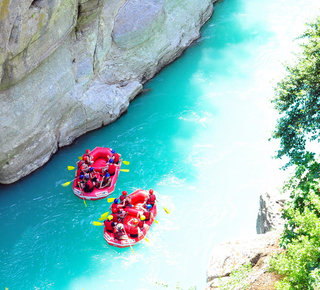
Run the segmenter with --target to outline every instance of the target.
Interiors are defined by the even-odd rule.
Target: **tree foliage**
[[[307,206],[301,213],[292,207],[287,207],[286,211],[290,218],[284,235],[288,235],[291,230],[291,236],[286,245],[286,251],[280,254],[271,260],[271,266],[279,274],[283,276],[283,279],[276,284],[277,288],[282,290],[287,289],[317,289],[320,285],[319,283],[320,279],[320,238],[320,222],[319,218],[320,208],[320,199],[318,195],[310,191],[309,196],[310,203],[314,206],[311,211]]]
[[[281,116],[278,120],[277,124],[272,136],[276,139],[280,139],[280,149],[277,153],[277,158],[281,158],[285,156],[289,157],[289,161],[285,167],[292,165],[305,165],[314,159],[315,153],[306,150],[306,143],[309,141],[320,141],[320,16],[315,21],[307,25],[306,32],[299,38],[304,41],[300,45],[302,52],[297,55],[298,62],[293,65],[285,65],[288,75],[277,84],[275,96],[272,102],[275,108]]]
[[[300,38],[301,53],[297,54],[297,62],[293,65],[285,65],[288,75],[277,84],[275,97],[272,101],[280,116],[272,136],[276,139],[280,139],[280,148],[277,153],[277,158],[288,157],[289,161],[284,168],[295,164],[295,175],[288,180],[283,187],[284,191],[290,191],[290,200],[286,203],[282,215],[285,221],[284,230],[281,237],[280,244],[286,250],[271,261],[271,266],[284,278],[276,284],[276,289],[320,289],[320,164],[316,157],[316,153],[307,148],[308,142],[320,141],[320,16],[315,21],[307,25],[306,31]]]

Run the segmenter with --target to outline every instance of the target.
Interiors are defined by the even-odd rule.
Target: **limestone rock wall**
[[[130,102],[142,89],[143,83],[153,77],[161,68],[174,60],[199,36],[201,26],[208,20],[213,11],[213,3],[217,0],[32,0],[3,0],[0,5],[0,183],[12,183],[43,165],[58,148],[72,143],[74,139],[87,132],[112,122],[125,112]]]

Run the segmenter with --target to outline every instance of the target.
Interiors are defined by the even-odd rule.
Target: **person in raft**
[[[120,208],[119,208],[118,204],[119,200],[117,199],[116,198],[109,208],[112,212],[112,214],[114,218],[117,222],[122,222],[123,224],[124,219],[128,214],[128,213]]]
[[[93,167],[90,167],[88,172],[89,174],[89,176],[91,180],[92,181],[96,183],[98,182],[99,184],[99,181],[97,177],[98,173],[95,171]]]
[[[83,181],[84,176],[82,173],[77,179],[76,185],[77,183],[78,188],[82,189],[84,185],[84,179]]]
[[[83,191],[88,193],[93,191],[93,190],[95,186],[95,182],[93,182],[91,181],[89,173],[86,173],[84,177],[84,184],[82,188]]]
[[[88,148],[84,154],[83,153],[82,160],[83,160],[89,165],[93,163],[93,156],[89,154],[91,153],[91,152]]]
[[[100,182],[100,187],[99,185],[100,190],[102,188],[108,187],[110,186],[112,181],[109,173],[107,171],[104,176],[102,178]]]
[[[107,169],[109,173],[111,176],[115,174],[116,170],[117,167],[121,167],[120,166],[119,164],[114,164],[114,163],[113,159],[109,159],[108,169]]]
[[[119,225],[118,223],[115,229],[114,234],[115,239],[120,240],[127,239],[127,236],[126,236],[123,224],[119,223]]]
[[[112,149],[111,148],[111,152],[112,156],[109,156],[109,159],[113,159],[114,164],[118,164],[120,160],[121,156],[121,154],[116,153],[116,151]]]
[[[116,225],[116,222],[113,221],[113,215],[109,215],[105,221],[104,222],[105,227],[106,231],[110,233],[114,233],[114,229]]]
[[[79,167],[78,168],[75,174],[76,176],[80,176],[81,174],[83,175],[89,172],[89,168],[85,163],[83,164]]]
[[[143,215],[140,216],[140,221],[139,221],[138,226],[142,232],[143,228],[144,230],[145,221],[146,217]]]
[[[118,203],[119,201],[116,197],[113,202],[109,208],[112,212],[114,214],[118,213],[120,209]]]
[[[146,196],[144,203],[139,206],[142,211],[145,211],[147,208],[148,203],[152,208],[157,200],[155,195],[153,189],[150,189],[148,195],[149,196]]]
[[[118,206],[123,208],[126,207],[133,207],[133,205],[131,203],[131,197],[129,196],[127,196],[127,191],[123,191],[121,196],[119,197],[120,203]]]
[[[142,215],[146,217],[145,218],[144,221],[146,222],[150,220],[153,216],[153,213],[151,211],[152,206],[149,203],[146,207],[146,209],[142,207],[141,206],[142,211],[139,211],[137,215],[141,218]]]
[[[146,205],[150,204],[152,207],[153,207],[156,201],[157,201],[156,196],[154,193],[153,189],[150,189],[149,191],[149,195],[147,201],[146,200]]]
[[[140,230],[138,226],[139,222],[135,217],[134,220],[133,218],[130,225],[128,222],[129,226],[129,236],[132,238],[137,238],[139,236]]]

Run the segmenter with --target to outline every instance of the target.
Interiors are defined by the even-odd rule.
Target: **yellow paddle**
[[[164,206],[162,204],[159,200],[157,200],[162,206],[164,210],[167,214],[170,214],[170,210]]]
[[[74,178],[73,180],[63,183],[62,186],[65,187],[69,185],[70,183],[74,181]]]
[[[68,166],[68,168],[67,166],[68,170],[74,170],[76,168],[73,166]]]
[[[108,216],[109,212],[106,212],[102,214],[101,217],[101,218],[104,217]]]
[[[87,205],[84,198],[83,193],[82,191],[82,198],[86,207],[87,207]]]
[[[154,220],[157,225],[158,223],[158,222],[155,218]]]
[[[98,226],[102,226],[105,224],[100,222],[94,221],[93,221],[93,225]]]
[[[100,218],[98,219],[101,221],[105,220],[107,217],[109,213],[110,212],[105,212],[107,213],[102,214]]]
[[[78,156],[78,159],[81,160],[83,159],[82,156]]]
[[[115,199],[116,198],[108,198],[107,202],[108,200],[108,204],[109,203],[113,202]]]
[[[120,171],[125,172],[129,172],[129,169],[120,169]]]
[[[128,161],[122,161],[123,164],[128,165],[131,163]]]

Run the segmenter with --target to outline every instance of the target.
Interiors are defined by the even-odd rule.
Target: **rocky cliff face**
[[[150,79],[163,67],[179,56],[199,35],[199,30],[212,14],[214,0],[35,0],[3,0],[0,5],[0,183],[12,183],[43,165],[58,148],[72,143],[75,138],[89,131],[111,123],[126,110],[130,102],[142,89],[143,83]]]
[[[251,264],[252,269],[243,282],[245,282],[251,285],[250,289],[275,289],[269,288],[270,278],[265,276],[271,276],[276,274],[267,274],[269,266],[270,257],[276,253],[282,251],[278,245],[280,236],[283,230],[284,222],[280,215],[285,201],[290,197],[283,195],[266,193],[260,196],[260,205],[257,218],[256,229],[258,234],[247,238],[228,241],[214,247],[210,258],[207,270],[207,281],[206,290],[217,289],[227,289],[221,286],[231,281],[230,274],[234,271],[239,270],[242,265]],[[234,289],[244,289],[239,285],[233,285]],[[253,287],[253,285],[261,285],[257,287]]]

